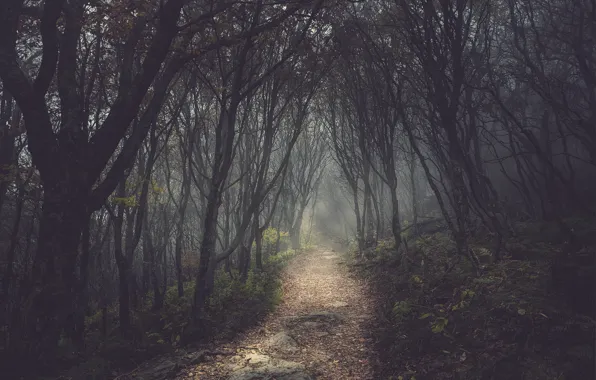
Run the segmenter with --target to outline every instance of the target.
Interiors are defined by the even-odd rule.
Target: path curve
[[[283,273],[283,300],[280,306],[259,325],[251,329],[233,341],[220,347],[221,351],[237,353],[233,355],[214,356],[210,361],[185,368],[175,380],[213,380],[217,379],[248,380],[261,378],[292,379],[364,380],[373,379],[373,364],[375,360],[372,338],[368,332],[374,312],[373,297],[365,283],[349,274],[342,255],[330,249],[318,248],[312,251],[301,254],[290,262]],[[259,371],[263,370],[264,361],[268,361],[267,367],[282,367],[285,372],[259,378]]]

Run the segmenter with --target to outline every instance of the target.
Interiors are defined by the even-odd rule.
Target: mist
[[[377,292],[380,319],[421,332],[413,322],[415,312],[433,320],[434,332],[443,337],[434,305],[441,303],[460,311],[470,292],[493,294],[480,286],[501,275],[541,269],[527,276],[537,283],[504,290],[495,285],[494,294],[519,294],[520,310],[535,310],[535,319],[552,312],[564,320],[563,304],[579,319],[595,317],[594,242],[596,198],[596,55],[593,48],[594,4],[586,1],[559,0],[347,1],[331,0],[256,2],[202,0],[66,1],[2,0],[0,8],[0,347],[7,369],[30,376],[60,375],[118,341],[129,350],[127,356],[208,342],[227,328],[235,333],[282,304],[283,280],[302,263],[313,271],[327,255],[316,283],[324,283],[321,272],[356,290],[361,309],[369,300],[353,272],[378,268],[378,286],[410,293]],[[385,373],[377,368],[376,377],[405,376],[385,358]],[[137,365],[134,358],[122,364],[107,353],[106,368]],[[400,345],[394,340],[369,360],[380,363],[383,353]],[[544,365],[543,376],[572,372]],[[37,369],[13,368],[16,362],[40,363]],[[484,309],[497,310],[497,296],[489,296]],[[343,272],[336,260],[354,267],[351,273]],[[443,299],[439,292],[460,296],[459,301]],[[441,318],[467,325],[460,315]],[[446,362],[437,351],[429,362]],[[527,295],[548,294],[539,302]]]

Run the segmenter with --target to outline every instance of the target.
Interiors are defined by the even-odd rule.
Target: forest
[[[244,331],[284,302],[283,272],[290,263],[325,247],[344,255],[349,275],[367,283],[375,295],[376,314],[368,328],[375,339],[375,379],[591,379],[596,372],[596,3],[586,0],[1,0],[0,6],[0,370],[12,379],[122,379],[142,362]],[[367,379],[327,375],[329,379]]]

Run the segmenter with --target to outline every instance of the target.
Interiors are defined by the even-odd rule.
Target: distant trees
[[[59,341],[68,340],[83,348],[89,316],[101,313],[101,333],[108,335],[108,315],[117,302],[120,332],[129,340],[134,333],[137,309],[162,310],[172,285],[178,297],[192,303],[189,329],[200,327],[221,267],[230,278],[246,281],[251,271],[262,271],[270,251],[263,248],[263,234],[273,232],[279,249],[282,233],[288,232],[293,249],[303,245],[302,226],[309,207],[315,206],[320,184],[332,198],[326,205],[337,222],[352,220],[360,253],[389,237],[395,242],[395,251],[407,259],[406,230],[426,217],[425,206],[435,202],[452,233],[459,253],[478,265],[468,242],[473,235],[486,232],[494,238],[493,258],[499,260],[502,240],[511,232],[510,217],[554,220],[571,243],[575,234],[564,220],[571,214],[593,215],[595,147],[594,98],[593,3],[585,1],[405,1],[335,2],[319,0],[297,2],[184,0],[115,2],[110,1],[6,0],[0,3],[0,248],[2,346],[10,352],[38,357],[55,352]],[[354,213],[339,209],[347,202]]]
[[[0,5],[0,212],[14,222],[3,223],[2,240],[2,300],[10,300],[10,306],[2,310],[5,345],[16,353],[43,357],[49,363],[60,339],[64,336],[83,347],[86,315],[99,308],[106,318],[107,309],[118,293],[120,331],[129,338],[133,323],[131,314],[151,290],[155,311],[162,307],[167,286],[175,280],[179,297],[184,296],[184,252],[199,252],[194,306],[200,309],[208,299],[216,266],[235,252],[253,222],[256,227],[247,239],[252,242],[274,214],[291,152],[307,120],[289,120],[288,103],[297,104],[304,115],[313,95],[325,64],[321,48],[325,42],[310,28],[324,1],[280,4],[173,0],[160,2],[138,1],[127,4],[104,1],[8,1]],[[219,209],[224,200],[229,211],[237,183],[242,183],[244,202],[239,225],[220,224]],[[246,156],[237,156],[241,145]]]
[[[512,230],[508,220],[520,199],[529,217],[555,219],[571,242],[573,234],[561,219],[572,211],[590,215],[593,203],[582,193],[592,187],[593,161],[591,157],[590,126],[590,49],[586,44],[589,21],[585,17],[593,8],[585,2],[492,2],[459,0],[446,2],[408,2],[393,0],[346,6],[334,26],[334,39],[338,62],[329,78],[329,96],[325,110],[329,136],[335,159],[354,198],[359,247],[364,248],[367,203],[382,205],[388,199],[394,206],[391,220],[393,240],[399,248],[404,212],[400,213],[399,189],[407,187],[404,181],[420,184],[420,173],[433,192],[442,213],[453,234],[459,252],[476,263],[473,251],[468,248],[468,238],[483,229],[494,237],[493,258],[499,260],[502,240]],[[412,205],[410,218],[417,220],[423,196],[413,191],[407,196]],[[369,196],[372,185],[380,179],[387,190],[386,200]],[[409,179],[400,174],[409,171]]]

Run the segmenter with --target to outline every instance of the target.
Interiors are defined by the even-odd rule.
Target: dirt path
[[[202,380],[221,379],[246,380],[257,379],[295,380],[322,379],[354,379],[362,380],[373,379],[371,362],[375,360],[371,341],[366,330],[374,311],[370,295],[365,284],[349,275],[342,261],[341,254],[321,248],[297,257],[286,268],[283,278],[283,302],[263,323],[219,349],[223,352],[233,352],[237,354],[216,356],[207,362],[195,365],[184,370],[177,380],[188,379]]]

